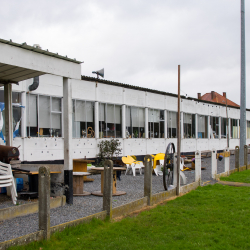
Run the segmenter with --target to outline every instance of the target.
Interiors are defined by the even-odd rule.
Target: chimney
[[[215,97],[215,92],[213,91],[211,91],[211,99],[213,100]]]
[[[197,97],[200,101],[201,97],[201,93],[197,93]]]
[[[223,97],[227,98],[226,97],[226,92],[223,92]]]

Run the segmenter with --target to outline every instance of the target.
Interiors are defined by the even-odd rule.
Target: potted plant
[[[120,147],[121,143],[118,139],[113,139],[109,140],[104,140],[99,143],[101,144],[98,144],[99,149],[99,153],[97,155],[97,164],[95,165],[102,167],[104,166],[104,162],[106,159],[110,160],[114,160],[118,157],[121,152],[122,151]]]

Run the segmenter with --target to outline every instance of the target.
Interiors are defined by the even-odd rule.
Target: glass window
[[[223,138],[227,138],[227,118],[221,118],[221,136],[222,140]]]
[[[26,100],[27,106],[27,111],[26,115],[27,119],[27,135],[32,137],[36,136],[43,137],[62,137],[62,115],[61,98],[46,96],[39,95],[27,94],[27,98]]]
[[[168,132],[167,137],[170,138],[176,138],[177,136],[177,112],[169,111],[167,113],[167,122]]]
[[[99,103],[99,138],[121,138],[122,132],[121,127],[122,129],[122,118],[121,120],[122,114],[122,106],[120,105],[111,104],[103,103]]]
[[[21,93],[16,92],[12,92],[12,99],[13,125],[13,138],[22,136],[20,134],[22,122],[21,118],[22,114],[22,108],[25,108],[21,106]],[[4,90],[0,90],[0,127],[1,137],[5,135],[5,113],[4,94]]]
[[[127,106],[126,109],[126,137],[129,138],[145,138],[145,109],[143,108]]]
[[[250,121],[247,121],[247,138],[250,138]]]
[[[148,137],[151,138],[164,138],[164,112],[163,110],[149,109],[148,112],[148,133],[149,133]]]
[[[237,119],[231,119],[231,138],[234,138],[232,139],[238,138],[238,128]]]
[[[191,114],[185,113],[183,115],[183,126],[184,138],[196,138],[195,125],[195,114]]]
[[[198,138],[208,138],[208,133],[207,128],[208,118],[207,116],[199,115],[198,116],[198,120],[197,118],[198,122],[197,120],[198,124]]]
[[[210,119],[210,138],[219,138],[219,117],[215,117],[211,116]]]
[[[72,106],[73,110],[72,114],[73,126],[72,132],[73,130],[73,138],[93,138],[95,137],[95,133],[94,128],[95,130],[94,117],[94,102],[91,102],[79,100],[73,100],[73,104]]]

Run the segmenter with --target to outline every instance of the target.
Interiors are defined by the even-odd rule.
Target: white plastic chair
[[[14,204],[16,204],[17,198],[17,194],[16,187],[14,179],[12,172],[11,165],[0,162],[0,187],[10,187],[11,195],[13,203]]]
[[[128,157],[122,157],[122,160],[125,165],[126,163],[127,168],[125,174],[126,175],[131,169],[134,177],[135,175],[136,177],[136,170],[139,170],[140,171],[140,175],[142,175],[142,168],[144,167],[143,162],[134,160],[131,156],[126,156]]]

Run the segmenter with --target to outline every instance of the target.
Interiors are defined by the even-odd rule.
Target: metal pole
[[[241,0],[241,97],[240,118],[240,166],[244,166],[244,145],[246,145],[246,79],[245,52],[245,1]]]
[[[180,193],[180,156],[181,142],[180,125],[180,65],[178,65],[178,107],[177,124],[177,182],[176,195],[179,195]]]

